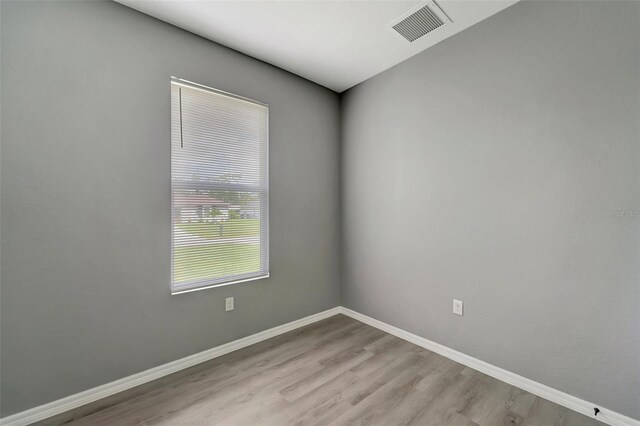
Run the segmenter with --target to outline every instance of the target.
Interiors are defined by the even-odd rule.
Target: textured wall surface
[[[337,305],[339,301],[339,95],[298,77],[111,2],[2,2],[1,6],[2,104],[1,188],[2,352],[2,416],[63,397]],[[170,217],[170,79],[172,75],[270,103],[271,229],[271,279],[172,296],[169,289]],[[224,313],[224,297],[235,296],[237,306],[232,313]]]
[[[343,303],[348,307],[506,369],[635,418],[640,418],[640,133],[640,2],[550,2],[526,1],[517,4],[348,91],[342,100],[343,151],[342,155],[344,254]],[[452,298],[465,301],[465,317],[452,315]]]

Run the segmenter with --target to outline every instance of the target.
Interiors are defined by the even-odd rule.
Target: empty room
[[[514,426],[640,426],[640,0],[0,0],[0,425],[291,426],[323,425]]]

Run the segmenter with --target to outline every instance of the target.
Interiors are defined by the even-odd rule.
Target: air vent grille
[[[424,6],[412,14],[408,16],[391,27],[410,42],[412,42],[443,25],[444,21],[433,12],[428,6]]]

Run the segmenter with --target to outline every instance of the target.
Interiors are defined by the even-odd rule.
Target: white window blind
[[[269,190],[268,169],[268,106],[260,103],[177,79],[171,80],[171,202],[172,215],[171,288],[173,293],[177,293],[265,277],[269,276],[269,242],[268,211]]]

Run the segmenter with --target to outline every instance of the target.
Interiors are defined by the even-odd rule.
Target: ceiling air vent
[[[444,22],[429,6],[425,5],[396,23],[392,25],[393,29],[410,42],[412,42],[420,38],[430,32],[445,24]]]

